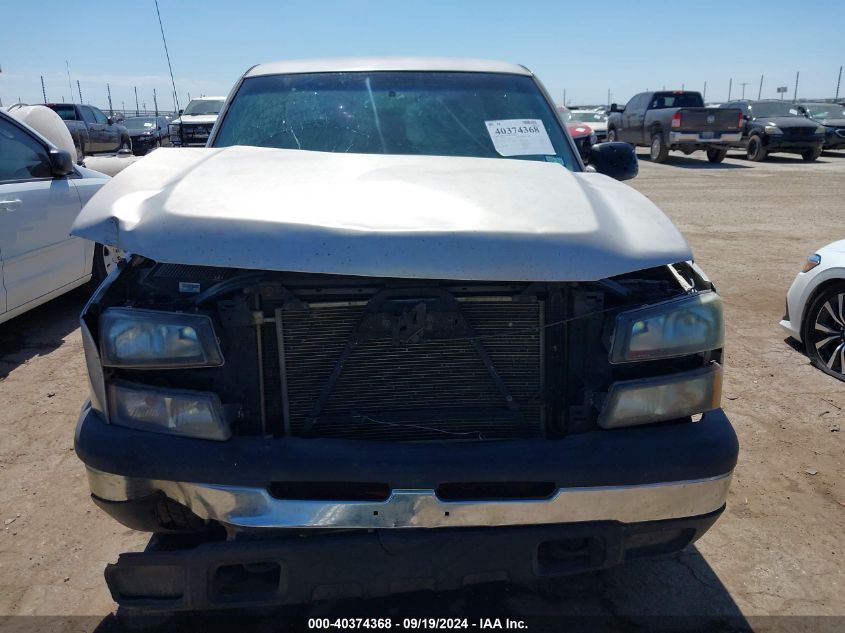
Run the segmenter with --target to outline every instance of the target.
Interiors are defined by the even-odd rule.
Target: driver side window
[[[90,109],[93,114],[94,118],[97,123],[103,124],[107,124],[108,120],[105,114],[97,108],[92,106]]]
[[[52,174],[47,151],[39,142],[16,126],[5,120],[0,119],[0,183],[9,182],[51,178]]]

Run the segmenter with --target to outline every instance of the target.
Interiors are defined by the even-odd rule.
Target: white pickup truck
[[[125,526],[157,533],[157,547],[123,555],[105,573],[115,600],[128,611],[219,609],[455,587],[494,580],[527,583],[681,549],[705,533],[723,511],[739,445],[720,404],[724,327],[721,301],[671,221],[645,197],[614,179],[636,175],[634,150],[624,142],[594,145],[586,169],[547,92],[528,69],[507,63],[453,59],[349,59],[263,64],[250,69],[235,87],[205,149],[159,150],[118,174],[84,209],[73,232],[135,254],[98,289],[81,318],[92,391],[76,430],[76,454],[86,464],[93,502]]]

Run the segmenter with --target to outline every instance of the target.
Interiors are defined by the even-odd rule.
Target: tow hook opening
[[[606,545],[604,539],[597,537],[588,536],[546,541],[540,543],[537,553],[538,571],[540,576],[551,576],[589,570],[601,567],[606,557]]]
[[[210,593],[212,599],[222,602],[243,600],[247,595],[250,600],[268,598],[277,594],[280,590],[281,566],[278,562],[271,561],[254,562],[223,565],[216,569],[211,580]]]

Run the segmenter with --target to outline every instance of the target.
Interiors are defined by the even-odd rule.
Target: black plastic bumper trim
[[[392,489],[437,489],[442,483],[551,481],[558,487],[577,487],[633,485],[702,479],[731,473],[738,458],[738,442],[732,426],[721,409],[706,413],[700,421],[694,423],[596,431],[557,439],[508,440],[470,443],[394,443],[320,439],[235,437],[223,442],[178,437],[128,429],[107,423],[87,406],[82,412],[75,439],[76,454],[89,467],[109,473],[131,477],[195,483],[268,487],[273,482],[308,482],[333,481],[385,483]]]
[[[213,542],[186,549],[121,554],[117,563],[106,567],[105,576],[113,598],[122,608],[147,612],[273,606],[350,598],[370,598],[418,590],[450,591],[471,584],[502,581],[528,585],[539,579],[606,568],[634,558],[670,553],[684,548],[707,532],[724,509],[699,517],[629,524],[606,522],[512,527],[358,532],[244,542],[232,541]]]

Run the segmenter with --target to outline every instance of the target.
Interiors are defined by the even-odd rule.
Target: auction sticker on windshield
[[[540,155],[554,155],[555,151],[542,121],[538,119],[529,119],[523,120],[513,119],[511,120],[497,120],[485,122],[490,136],[496,150],[501,156]]]

